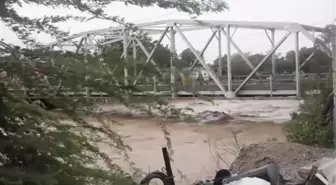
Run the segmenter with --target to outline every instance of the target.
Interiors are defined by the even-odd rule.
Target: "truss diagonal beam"
[[[234,36],[238,28],[239,27],[235,27],[235,28],[231,36],[230,37],[231,40]]]
[[[76,50],[76,54],[78,54],[79,51],[83,44],[84,38],[81,38],[81,39],[78,45]]]
[[[257,71],[269,58],[282,44],[289,36],[291,33],[292,32],[288,32],[276,45],[264,58],[256,67],[247,77],[239,86],[235,91],[235,93],[238,93],[240,90],[247,82]]]
[[[146,54],[147,58],[146,63],[145,61],[145,65],[150,61],[152,61],[153,56],[157,48],[161,43],[169,29],[169,27],[167,27],[154,47],[149,55]],[[136,85],[137,82],[139,77],[140,77],[143,71],[143,69],[141,69],[141,70],[137,76],[134,82],[133,81],[133,85]],[[140,44],[139,45],[141,44],[142,45],[141,41],[137,38],[136,37],[136,41]],[[158,68],[157,64],[154,61],[153,64],[154,65]],[[148,53],[145,49],[144,47],[140,47],[143,48],[144,52]]]
[[[187,44],[189,48],[193,53],[202,65],[209,73],[211,77],[219,88],[221,89],[223,93],[226,93],[226,89],[225,88],[218,78],[210,68],[205,62],[204,60],[195,49],[186,37],[182,32],[179,27],[178,28],[175,24],[174,27],[179,35],[180,35],[183,41]]]
[[[123,38],[118,38],[116,39],[111,40],[104,42],[98,43],[99,46],[103,46],[108,44],[112,44],[118,42],[123,41]]]
[[[301,67],[303,67],[310,61],[315,54],[315,52],[314,52],[310,54],[301,65],[300,64],[299,71],[303,68]],[[292,75],[296,73],[295,70],[292,74]]]
[[[218,31],[214,31],[210,38],[209,38],[207,42],[203,48],[200,54],[200,56],[203,56],[206,50],[215,36],[217,32]],[[196,65],[198,61],[197,57],[193,62],[192,66],[191,66],[190,70],[191,72]]]
[[[316,38],[311,34],[303,27],[300,25],[298,25],[298,30],[310,40],[315,44],[317,44],[322,50],[323,51],[327,53],[330,57],[332,57],[332,53],[330,49],[323,43],[319,42],[316,42]]]
[[[217,30],[214,30],[212,27],[211,29],[214,35],[215,33],[215,36],[218,40],[218,38],[217,34],[216,36]]]
[[[271,44],[272,42],[273,44],[273,42],[268,32],[266,31],[268,30],[264,30],[267,37]]]
[[[134,38],[139,45],[139,46],[144,53],[147,57],[147,59],[150,55],[150,54],[147,50],[143,44],[138,38]],[[149,61],[155,66],[157,66],[156,62],[152,59]]]
[[[230,42],[235,48],[240,55],[248,66],[250,67],[252,71],[256,68],[255,67],[252,63],[246,56],[238,46],[233,40],[231,37],[230,40],[227,42]],[[223,33],[227,38],[227,34],[229,34],[224,30],[226,29],[222,28]],[[259,78],[260,77],[260,73],[258,72],[256,72],[256,74]]]

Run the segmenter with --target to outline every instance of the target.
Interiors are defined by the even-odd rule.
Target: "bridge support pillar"
[[[175,38],[176,33],[173,26],[171,26],[170,29],[170,50],[171,54],[170,63],[171,77],[170,75],[171,89],[171,93],[172,98],[174,98],[176,97],[176,93],[175,86],[176,85],[175,80],[175,74],[174,63],[176,55],[176,51]]]
[[[228,88],[228,92],[232,91],[232,75],[231,58],[231,43],[230,39],[231,41],[230,25],[227,25],[227,40],[226,38],[227,42],[227,49],[226,47],[227,51],[227,72]]]
[[[272,60],[272,73],[274,76],[277,72],[276,61],[276,56],[275,51],[272,55],[271,62]],[[275,29],[272,29],[271,32],[271,40],[272,50],[275,46]]]
[[[134,77],[138,76],[137,75],[137,61],[136,63],[137,57],[137,49],[136,42],[133,38],[132,43],[133,51],[132,55],[133,53],[133,60],[134,70],[133,68]]]
[[[300,76],[300,64],[299,43],[299,32],[296,32],[295,35],[295,63],[296,79],[296,95],[298,98],[301,97],[301,93]]]
[[[219,27],[217,31],[218,33],[218,76],[221,77],[222,75],[222,44],[221,31],[221,27]]]
[[[127,63],[128,63],[128,33],[126,29],[124,29],[123,32],[123,54],[124,62]],[[127,65],[125,63],[124,70],[124,80],[125,85],[128,85],[128,70],[125,66]]]

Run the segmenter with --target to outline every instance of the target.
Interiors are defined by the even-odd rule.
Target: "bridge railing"
[[[295,90],[296,87],[295,82],[295,75],[289,74],[283,74],[279,75],[262,75],[259,79],[255,78],[250,80],[242,89],[242,90],[270,92],[268,93],[272,96],[272,92],[282,90]],[[202,81],[189,79],[186,83],[181,80],[176,82],[174,85],[177,92],[182,91],[191,93],[195,93],[203,91],[220,91],[216,84],[211,80]],[[154,93],[171,93],[171,85],[168,81],[164,80],[160,81],[155,79],[146,79],[146,83],[140,83],[136,86],[141,92]],[[106,93],[96,92],[92,89],[84,87],[78,92],[71,92],[71,88],[60,88],[60,93],[71,96],[79,95],[82,96],[106,96]],[[315,78],[318,76],[321,78],[325,78],[327,74],[301,74],[301,81],[307,81]],[[232,85],[233,91],[237,88],[246,77],[247,76],[233,76]],[[223,76],[219,78],[226,88],[227,86],[227,77]],[[34,96],[34,89],[29,89],[30,95]],[[27,89],[21,89],[23,94]]]
[[[281,74],[277,75],[263,75],[259,78],[254,78],[249,81],[241,90],[260,91],[268,91],[270,95],[275,91],[284,90],[291,91],[295,91],[296,87],[296,78],[295,74]],[[182,80],[178,81],[174,84],[176,91],[184,91],[192,93],[192,92],[196,93],[200,91],[220,91],[216,84],[212,80],[202,81],[193,80],[189,79],[187,84],[183,84]],[[145,91],[158,92],[163,92],[161,91],[170,92],[170,84],[162,82],[154,82],[152,83],[147,83],[146,85],[142,84],[139,85],[140,89]],[[317,77],[324,78],[328,74],[301,74],[300,80],[304,82],[313,79]],[[234,91],[242,82],[247,77],[242,75],[240,76],[233,76],[232,85]],[[227,76],[223,76],[219,78],[222,83],[227,87]]]

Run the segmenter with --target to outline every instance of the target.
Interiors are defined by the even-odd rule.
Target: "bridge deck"
[[[296,95],[296,83],[289,83],[285,84],[283,83],[271,84],[273,85],[268,84],[264,84],[260,83],[261,84],[246,84],[238,93],[238,95],[252,95],[256,96],[261,95],[265,96],[266,95],[291,96]],[[224,93],[220,90],[216,84],[206,84],[202,85],[189,86],[185,87],[178,84],[175,89],[178,95],[190,95],[194,94],[209,95],[224,95]],[[143,85],[138,87],[142,91],[150,93],[167,94],[171,94],[169,85],[157,85],[155,89],[152,85]],[[231,85],[233,92],[240,84],[236,83]],[[228,84],[224,84],[226,88]]]
[[[236,96],[296,96],[296,84],[294,78],[282,77],[284,78],[268,79],[252,79],[243,86]],[[195,80],[193,81],[189,81],[186,85],[182,85],[181,81],[175,84],[175,92],[177,96],[195,96],[199,95],[212,96],[221,96],[225,94],[213,81],[208,81],[200,82]],[[147,81],[149,82],[138,84],[136,87],[141,91],[134,94],[141,95],[155,94],[158,95],[171,96],[172,93],[170,84],[167,83],[163,84],[158,84],[151,81]],[[70,92],[69,90],[65,89],[61,89],[62,94],[66,94],[72,96],[104,97],[108,95],[103,93],[91,91],[87,91],[83,87],[83,91],[79,93]],[[232,91],[235,91],[243,81],[244,78],[235,78],[232,82]],[[301,78],[301,84],[308,83],[311,78]],[[223,77],[220,79],[226,89],[227,89],[227,84],[226,79]],[[146,85],[140,85],[142,84],[148,84]],[[30,90],[30,95],[32,92]]]
[[[254,78],[250,79],[240,90],[235,96],[295,96],[297,92],[296,87],[295,75],[281,74],[279,75],[275,75],[271,77],[270,75],[263,75],[260,79]],[[211,96],[212,95],[225,95],[216,84],[211,80],[202,84],[195,81],[189,81],[184,87],[181,82],[177,82],[175,86],[175,90],[177,95],[189,95],[198,94]],[[138,86],[140,90],[145,92],[152,93],[162,94],[167,95],[171,94],[170,85],[166,84],[156,84],[154,88],[153,82],[145,82],[149,85],[140,85]],[[327,74],[302,74],[300,80],[301,85],[308,83],[317,78],[325,78]],[[235,91],[244,80],[245,80],[246,76],[233,76],[232,85],[232,91]],[[228,86],[227,81],[227,77],[224,76],[219,78],[226,90]]]

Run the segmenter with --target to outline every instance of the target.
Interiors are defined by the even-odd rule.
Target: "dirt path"
[[[217,125],[208,125],[168,124],[167,128],[171,135],[173,149],[174,153],[173,157],[174,163],[172,164],[174,173],[178,182],[190,183],[202,179],[208,179],[213,177],[216,169],[224,168],[228,168],[235,158],[238,153],[237,145],[233,136],[232,131],[241,131],[237,135],[237,140],[240,146],[276,139],[283,142],[285,138],[281,130],[281,125],[271,124],[239,124]],[[161,169],[164,165],[161,152],[161,147],[166,146],[163,132],[154,120],[142,120],[119,118],[114,119],[125,125],[121,126],[113,126],[119,133],[125,137],[124,141],[132,147],[133,151],[129,153],[131,159],[135,164],[135,166],[141,169],[145,172],[148,172]],[[115,157],[115,162],[120,165],[125,169],[129,169],[127,164],[120,158],[108,146],[100,145],[102,150],[111,156]],[[223,158],[219,161],[215,154],[219,154]],[[178,171],[182,172],[182,178]]]

